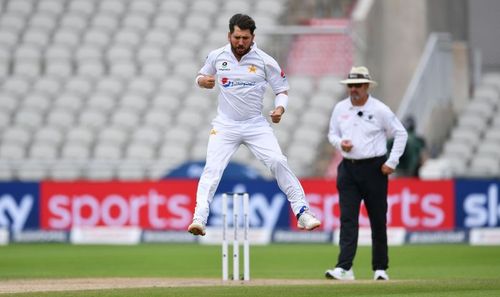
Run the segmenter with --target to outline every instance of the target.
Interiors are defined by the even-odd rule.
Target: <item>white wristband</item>
[[[204,75],[199,75],[195,78],[195,82],[196,86],[200,87],[201,89],[201,87],[198,82],[198,80],[202,77],[204,77]]]
[[[281,93],[277,95],[275,99],[275,108],[279,106],[281,106],[286,110],[288,103],[288,95],[284,94],[285,93]]]

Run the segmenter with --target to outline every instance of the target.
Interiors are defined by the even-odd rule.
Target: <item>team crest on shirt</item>
[[[255,65],[250,65],[248,68],[248,72],[251,73],[256,73],[256,71],[257,69]]]
[[[209,134],[212,135],[216,135],[217,133],[217,131],[213,128],[211,129]]]

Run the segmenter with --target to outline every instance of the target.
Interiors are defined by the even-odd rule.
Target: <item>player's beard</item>
[[[231,45],[233,53],[239,57],[241,57],[248,53],[250,51],[250,47],[246,48],[243,46],[236,46]]]

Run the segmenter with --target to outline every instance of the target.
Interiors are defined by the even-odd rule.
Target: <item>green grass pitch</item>
[[[390,267],[388,271],[391,278],[389,282],[371,282],[372,273],[370,265],[371,251],[369,247],[359,247],[354,266],[356,279],[365,281],[343,282],[332,281],[326,284],[296,285],[242,286],[170,287],[157,287],[134,289],[114,289],[78,291],[4,294],[0,296],[213,296],[421,296],[500,296],[500,247],[475,247],[464,245],[410,245],[412,246],[390,247]],[[205,278],[216,279],[221,277],[221,246],[206,246],[194,244],[143,244],[135,246],[96,246],[60,244],[12,244],[0,247],[0,283],[12,280],[25,279],[93,278],[122,277],[134,278],[143,277],[166,278]],[[251,279],[262,279],[322,280],[326,269],[334,267],[339,247],[329,244],[274,244],[266,246],[251,246]]]

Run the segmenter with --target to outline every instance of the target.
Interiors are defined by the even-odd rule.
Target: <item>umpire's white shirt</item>
[[[287,79],[275,59],[270,56],[258,48],[255,43],[251,46],[251,50],[238,61],[232,52],[230,44],[215,50],[209,53],[204,64],[199,73],[205,75],[217,75],[217,83],[220,87],[218,110],[218,114],[227,119],[235,121],[242,121],[254,118],[262,115],[264,93],[268,82],[275,94],[289,90],[289,85]]]
[[[340,151],[345,158],[354,159],[365,159],[385,155],[387,152],[387,141],[388,137],[394,137],[394,143],[388,159],[385,164],[394,169],[399,162],[399,158],[403,153],[406,145],[407,137],[407,132],[399,120],[389,107],[376,98],[369,96],[367,102],[362,106],[353,106],[349,97],[339,102],[334,109],[331,116],[328,137],[331,144]],[[341,140],[351,140],[353,147],[350,152],[346,152],[341,149]]]

